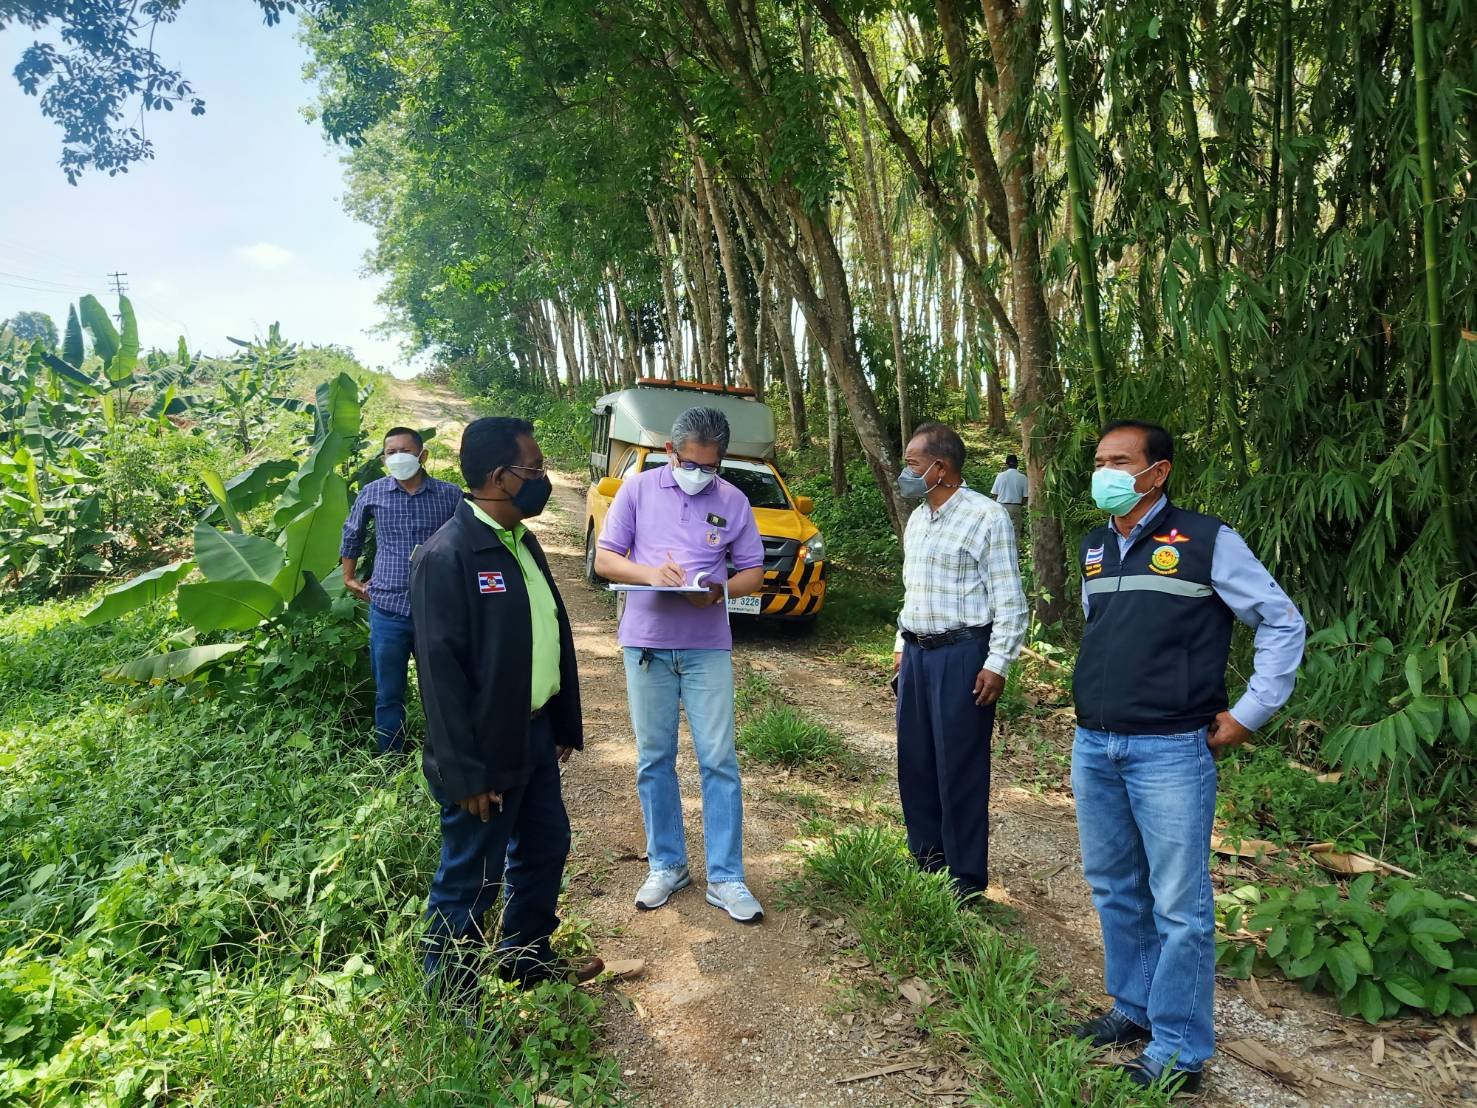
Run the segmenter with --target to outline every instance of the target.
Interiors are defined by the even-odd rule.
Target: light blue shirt
[[[1241,622],[1254,630],[1254,665],[1248,688],[1230,710],[1232,717],[1251,732],[1263,727],[1291,696],[1304,650],[1307,626],[1294,604],[1233,528],[1223,525],[1216,538],[1212,556],[1211,583],[1213,590]],[[1114,526],[1111,530],[1118,543],[1120,561],[1142,533],[1163,510],[1168,502],[1163,496],[1125,536]],[[1084,582],[1081,599],[1084,615],[1088,613],[1089,599]]]

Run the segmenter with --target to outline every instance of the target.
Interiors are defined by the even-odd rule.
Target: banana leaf
[[[217,582],[253,581],[269,585],[282,570],[285,558],[283,549],[275,543],[255,535],[223,532],[209,525],[197,524],[194,533],[196,561],[207,580]]]
[[[103,676],[105,680],[149,683],[188,678],[228,656],[246,648],[247,643],[224,643],[202,646],[197,646],[142,658],[104,671]]]
[[[177,607],[180,618],[201,632],[221,630],[250,630],[281,612],[284,606],[282,599],[271,586],[254,580],[210,581],[180,585],[177,596]]]
[[[108,591],[82,618],[82,623],[88,627],[113,620],[129,612],[146,606],[171,593],[182,579],[194,566],[194,561],[186,559],[156,567]]]

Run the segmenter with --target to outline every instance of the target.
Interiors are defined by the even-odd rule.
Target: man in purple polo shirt
[[[596,552],[595,572],[614,582],[651,586],[692,584],[703,573],[704,593],[628,592],[618,635],[624,651],[630,711],[637,744],[637,785],[645,824],[650,872],[634,900],[638,909],[657,909],[691,882],[676,768],[679,705],[685,709],[700,769],[708,886],[706,900],[740,922],[759,922],[763,910],[743,880],[741,787],[734,738],[734,693],[731,634],[724,597],[745,596],[760,589],[763,576],[763,548],[748,500],[740,490],[717,474],[731,437],[727,418],[717,409],[698,407],[684,412],[675,422],[667,448],[670,464],[627,478],[607,514]]]

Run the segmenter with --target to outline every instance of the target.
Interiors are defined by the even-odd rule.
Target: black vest
[[[1167,502],[1120,560],[1118,537],[1110,522],[1090,533],[1081,544],[1080,559],[1088,601],[1088,618],[1072,682],[1077,721],[1082,727],[1132,734],[1178,733],[1204,727],[1228,705],[1225,677],[1234,621],[1233,613],[1211,588],[1213,549],[1223,522],[1214,517],[1187,511]]]

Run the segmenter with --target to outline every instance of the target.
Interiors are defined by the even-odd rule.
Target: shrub
[[[1376,894],[1374,876],[1366,873],[1344,889],[1333,884],[1301,889],[1243,887],[1217,898],[1225,936],[1218,937],[1217,963],[1228,975],[1245,979],[1255,968],[1276,969],[1308,990],[1321,989],[1338,997],[1344,1015],[1359,1015],[1371,1023],[1395,1016],[1408,1007],[1440,1016],[1471,1015],[1477,995],[1477,904],[1445,897],[1397,878],[1382,882]],[[1239,934],[1243,929],[1265,937],[1265,947]]]

